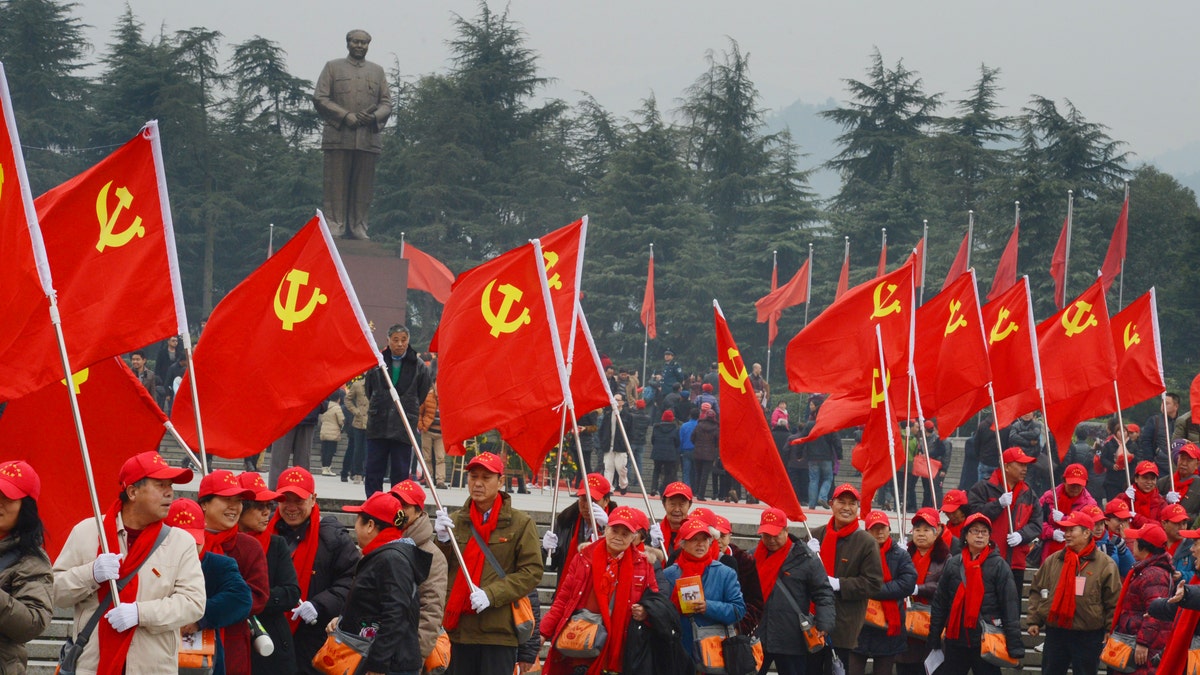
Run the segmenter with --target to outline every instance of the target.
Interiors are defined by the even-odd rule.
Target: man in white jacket
[[[104,515],[104,531],[110,553],[99,554],[99,542],[95,518],[80,521],[72,530],[54,566],[54,605],[74,608],[73,634],[77,636],[103,600],[106,607],[76,664],[78,673],[113,672],[172,675],[178,673],[178,629],[201,619],[206,601],[204,581],[193,537],[184,531],[170,528],[163,523],[173,499],[173,484],[191,482],[192,471],[170,466],[157,452],[149,451],[130,458],[121,468],[119,479],[122,491]],[[112,606],[109,580],[126,580],[130,582],[122,586],[118,604]]]

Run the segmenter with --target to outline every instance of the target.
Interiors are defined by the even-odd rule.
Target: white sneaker
[[[331,468],[332,467],[322,467],[322,475],[327,476],[331,476],[335,475]]]

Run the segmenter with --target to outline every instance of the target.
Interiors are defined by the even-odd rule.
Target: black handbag
[[[751,675],[757,672],[761,666],[763,660],[761,643],[757,637],[745,635],[734,635],[726,638],[722,644],[722,651],[727,675]]]

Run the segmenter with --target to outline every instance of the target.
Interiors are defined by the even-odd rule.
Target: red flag
[[[778,479],[787,472],[776,448],[758,400],[749,381],[746,367],[718,304],[714,299],[714,310],[721,418],[719,443],[723,467],[754,496],[765,503],[784,511],[791,520],[803,521],[807,519],[789,483]]]
[[[290,241],[227,295],[214,309],[194,354],[197,393],[204,408],[203,421],[207,451],[227,459],[256,454],[297,424],[335,389],[381,361],[339,255],[321,215],[310,220]],[[190,369],[179,386],[171,417],[181,436],[193,449],[198,446],[190,383]],[[251,396],[246,391],[247,382],[264,389]]]
[[[899,431],[894,420],[889,419],[883,397],[879,396],[873,400],[861,440],[852,450],[851,464],[862,476],[861,514],[865,515],[872,507],[873,497],[878,489],[892,480],[897,471],[906,465],[907,457],[903,444],[899,440]],[[880,360],[876,354],[875,364]],[[824,405],[820,414],[824,414]]]
[[[539,239],[543,251],[542,255],[555,316],[558,323],[558,333],[565,358],[568,353],[568,345],[572,332],[572,318],[579,295],[587,227],[587,216],[545,235]]]
[[[835,301],[839,299],[848,291],[849,275],[849,252],[847,244],[843,265],[840,271],[838,283],[835,294]]]
[[[51,328],[48,295],[51,285],[45,253],[29,187],[3,68],[0,63],[0,156],[0,261],[0,303],[5,317],[0,322],[0,402],[34,390],[64,375],[57,348],[49,344],[35,352],[22,339],[23,332],[36,324]]]
[[[913,307],[913,260],[909,261],[894,272],[855,287],[831,305],[790,341],[787,348],[786,365],[789,387],[795,391],[820,392],[847,392],[862,391],[869,387],[872,374],[871,364],[878,360],[873,327],[881,326],[888,367],[893,373],[906,372],[908,346]]]
[[[881,378],[878,368],[873,368],[870,392],[860,391],[830,395],[821,407],[815,423],[805,437],[790,442],[794,445],[811,441],[823,435],[867,424],[874,407],[882,403],[884,393],[882,387],[886,386],[891,400],[905,400],[908,392],[908,378],[902,373],[888,369],[885,376]],[[903,416],[904,412],[893,407],[893,414],[897,417]]]
[[[768,347],[772,345],[778,333],[778,321],[781,315],[781,311],[775,311],[770,313],[768,321]],[[778,289],[778,275],[777,262],[773,261],[770,292],[773,293]]]
[[[969,231],[964,237],[950,268],[942,288],[944,290],[947,288],[964,273],[967,271],[967,263],[969,254],[970,236]]]
[[[1056,308],[1063,308],[1065,280],[1070,222],[1070,215],[1064,220],[1061,232],[1052,256],[1050,274],[1055,282],[1055,290],[1054,299]]]
[[[1104,282],[1105,293],[1121,273],[1126,255],[1126,248],[1128,233],[1128,220],[1129,202],[1127,193],[1112,236],[1101,270],[1101,275]]]
[[[887,247],[886,240],[885,238],[881,246],[881,250],[877,270],[877,278],[886,275],[887,257]]]
[[[79,444],[64,378],[26,396],[9,402],[0,420],[0,461],[22,459],[30,463],[38,473],[42,484],[39,512],[46,530],[46,549],[52,560],[56,557],[72,527],[92,514]],[[110,357],[77,371],[72,378],[88,443],[92,469],[101,506],[117,496],[119,468],[133,454],[157,449],[164,434],[166,418],[146,390],[120,358]]]
[[[655,298],[654,289],[654,262],[653,249],[651,249],[646,283],[640,316],[642,322],[646,328],[649,339],[656,339],[656,333]]]
[[[449,296],[454,279],[453,273],[442,263],[434,257],[422,251],[411,244],[404,243],[402,258],[409,260],[408,279],[408,288],[425,291],[431,294],[436,300],[444,305]]]
[[[760,323],[767,321],[769,317],[775,316],[784,309],[807,302],[809,298],[808,275],[810,261],[806,260],[796,273],[785,285],[774,290],[769,294],[755,302],[756,314],[756,320]]]
[[[992,287],[987,297],[989,301],[993,300],[1012,286],[1016,281],[1019,229],[1019,219],[1014,225],[1014,229],[1002,254],[998,263]]]
[[[925,249],[925,237],[922,236],[915,248],[913,253],[915,262],[914,273],[914,285],[917,287],[924,287]]]
[[[1161,395],[1166,389],[1162,365],[1155,288],[1140,297],[1111,319],[1112,340],[1117,358],[1117,378],[1122,406],[1128,406]]]
[[[940,436],[944,438],[988,403],[987,384],[993,380],[974,273],[972,269],[917,310],[913,363],[920,391],[922,410],[926,418],[937,417]],[[959,405],[948,405],[959,399],[964,399]]]

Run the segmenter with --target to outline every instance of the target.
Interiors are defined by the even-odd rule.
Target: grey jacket
[[[25,673],[27,658],[26,643],[40,635],[50,623],[52,612],[53,577],[50,562],[45,552],[39,549],[35,555],[24,555],[0,572],[0,673]],[[0,540],[0,557],[15,549],[18,543],[16,536]]]

